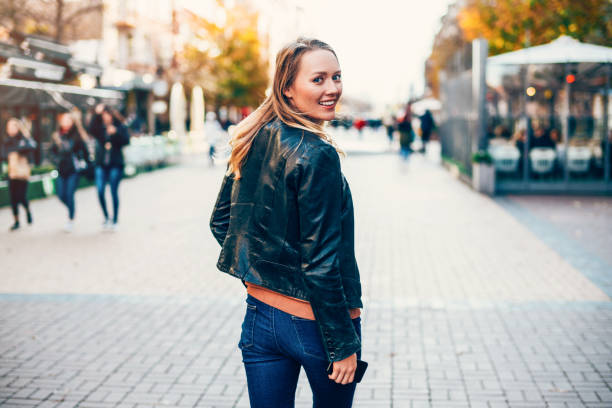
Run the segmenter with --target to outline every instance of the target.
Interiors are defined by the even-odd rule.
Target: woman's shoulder
[[[283,122],[279,119],[276,119],[267,125],[270,131],[276,131],[280,136],[281,145],[285,146],[287,152],[290,157],[297,158],[306,159],[320,153],[327,154],[337,155],[335,147],[315,133],[308,130],[291,126]]]

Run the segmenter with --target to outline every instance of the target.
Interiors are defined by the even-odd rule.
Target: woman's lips
[[[330,100],[328,101],[320,101],[319,104],[320,105],[324,108],[330,110],[334,109],[337,102],[337,100]]]

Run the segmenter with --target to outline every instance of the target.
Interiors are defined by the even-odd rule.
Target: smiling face
[[[296,110],[317,122],[333,120],[335,116],[335,107],[342,93],[342,85],[340,67],[337,59],[332,52],[322,49],[316,49],[303,54],[300,60],[298,72],[292,85],[283,92]]]

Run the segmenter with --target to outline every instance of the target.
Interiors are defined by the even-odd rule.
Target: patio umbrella
[[[564,35],[547,44],[536,46],[502,54],[488,58],[487,63],[497,65],[514,65],[537,64],[572,63],[588,62],[599,63],[608,63],[612,62],[612,47],[608,47],[583,43],[573,38]]]

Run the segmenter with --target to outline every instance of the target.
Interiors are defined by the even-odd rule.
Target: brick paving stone
[[[355,407],[471,407],[612,407],[612,303],[600,279],[593,279],[602,264],[588,262],[585,252],[569,251],[576,237],[559,234],[551,246],[551,227],[557,222],[520,199],[509,198],[521,210],[475,193],[441,169],[414,155],[409,166],[401,166],[393,155],[350,156],[342,163],[353,192],[356,214],[356,250],[364,287],[363,356],[371,365],[356,394]],[[72,236],[61,233],[63,210],[54,197],[32,203],[37,224],[16,234],[0,233],[0,311],[0,405],[50,407],[248,407],[244,373],[237,344],[244,308],[244,288],[240,282],[214,270],[219,248],[207,229],[208,218],[222,175],[222,167],[208,168],[203,160],[186,160],[182,165],[129,179],[122,184],[122,225],[119,234],[100,234],[95,190],[85,189],[77,192],[77,226]],[[310,407],[313,400],[304,374],[298,384],[296,407]],[[563,204],[550,212],[575,221],[576,214],[565,215]],[[8,209],[0,209],[0,219],[10,219]],[[537,229],[524,223],[536,219]]]

